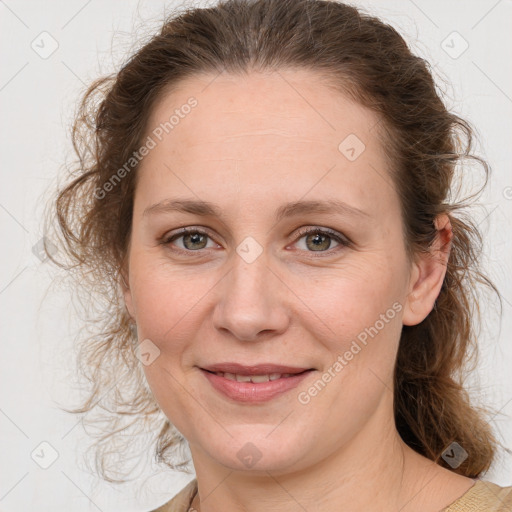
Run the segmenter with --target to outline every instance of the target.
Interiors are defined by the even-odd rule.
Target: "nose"
[[[217,295],[213,316],[213,326],[224,334],[229,333],[235,338],[242,341],[258,341],[285,332],[289,324],[289,309],[287,302],[290,292],[286,285],[277,273],[268,266],[264,252],[254,261],[249,263],[237,254],[233,254],[233,259],[231,267],[216,291]]]

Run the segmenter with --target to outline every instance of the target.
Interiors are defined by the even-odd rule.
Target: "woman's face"
[[[381,440],[384,433],[393,430],[392,375],[402,325],[416,267],[408,263],[402,236],[400,202],[386,168],[384,151],[376,136],[378,116],[320,84],[318,78],[306,71],[282,71],[272,74],[228,75],[189,78],[155,106],[146,132],[148,149],[138,171],[125,303],[136,321],[145,375],[159,405],[169,419],[188,440],[194,457],[211,460],[233,469],[277,472],[309,467],[330,454],[344,449],[355,436],[365,432]],[[232,363],[263,368],[251,369],[265,382],[247,382],[251,368],[221,368],[239,376],[214,376],[204,368]],[[278,374],[306,371],[300,376],[279,377]],[[181,207],[171,208],[173,201],[181,201]],[[187,227],[191,232],[180,235],[180,229]]]

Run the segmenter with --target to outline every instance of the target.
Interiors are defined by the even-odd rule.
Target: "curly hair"
[[[448,111],[436,87],[428,62],[412,53],[405,41],[393,27],[359,9],[339,2],[315,0],[229,0],[207,8],[189,8],[166,19],[160,31],[130,57],[117,73],[101,78],[90,85],[82,99],[73,124],[72,141],[78,159],[65,185],[59,186],[46,217],[47,231],[53,229],[53,240],[60,245],[60,259],[50,250],[47,257],[76,279],[80,290],[86,290],[87,332],[80,340],[77,367],[88,382],[88,398],[78,407],[68,411],[76,414],[101,409],[100,419],[104,425],[96,443],[96,470],[109,482],[126,481],[115,477],[112,442],[133,443],[128,431],[153,433],[156,460],[183,471],[188,462],[176,454],[187,442],[162,413],[149,388],[134,350],[137,341],[119,284],[129,245],[138,162],[134,157],[146,133],[149,116],[157,101],[183,79],[206,73],[244,74],[256,70],[305,69],[318,73],[339,91],[376,112],[381,120],[377,131],[387,155],[392,181],[400,197],[404,235],[409,258],[428,250],[437,233],[434,221],[438,214],[448,214],[454,234],[444,283],[431,313],[417,326],[403,326],[394,373],[394,413],[397,430],[404,441],[418,453],[459,474],[474,478],[488,470],[494,459],[498,443],[487,420],[488,409],[472,404],[463,383],[470,362],[476,363],[480,313],[477,293],[481,286],[501,298],[496,287],[478,266],[483,237],[466,209],[478,193],[457,201],[452,197],[457,170],[465,171],[468,163],[475,162],[484,170],[486,186],[491,169],[473,150],[474,131],[469,122]],[[446,463],[441,454],[454,440],[464,448],[469,456],[455,470]],[[126,170],[113,186],[116,169]],[[124,451],[117,444],[114,452],[122,459]]]

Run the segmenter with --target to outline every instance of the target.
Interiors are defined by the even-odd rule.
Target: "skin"
[[[447,216],[437,218],[438,237],[430,255],[408,261],[402,236],[400,201],[389,176],[383,149],[376,132],[378,115],[321,84],[318,77],[305,70],[283,70],[278,73],[251,73],[247,76],[207,75],[189,78],[155,105],[148,124],[148,134],[193,95],[199,103],[141,162],[135,196],[131,238],[123,288],[126,305],[137,326],[139,341],[149,339],[161,352],[144,370],[150,387],[163,412],[189,442],[198,481],[199,497],[193,504],[196,510],[297,511],[437,511],[453,502],[475,482],[443,468],[413,451],[400,439],[393,420],[393,370],[402,326],[420,323],[431,310],[443,282],[452,234]],[[253,364],[267,362],[315,369],[299,387],[262,404],[241,404],[216,393],[198,367],[225,361]],[[365,328],[372,326],[396,302],[402,308],[307,405],[296,398],[322,376]],[[304,213],[274,222],[274,210],[288,201],[336,198],[366,213],[358,217],[333,213]],[[222,218],[173,211],[142,215],[146,207],[177,197],[214,202],[222,210]],[[330,228],[351,241],[347,247],[328,237],[321,253],[306,235],[296,235],[300,227]],[[184,225],[208,231],[207,244],[179,237],[166,246],[158,241]],[[367,146],[357,159],[350,162],[337,148],[349,134],[355,134]],[[250,263],[235,251],[247,236],[254,238],[264,251]],[[236,455],[249,442],[256,446],[262,458],[250,469]]]

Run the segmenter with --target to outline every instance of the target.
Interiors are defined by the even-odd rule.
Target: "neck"
[[[196,445],[190,444],[198,481],[198,492],[192,504],[193,508],[199,512],[218,512],[226,510],[244,510],[248,512],[265,511],[295,512],[301,508],[305,510],[320,510],[327,512],[379,510],[383,512],[401,510],[405,511],[420,510],[420,503],[427,503],[432,494],[432,485],[429,490],[426,484],[428,471],[442,468],[414,452],[401,439],[391,418],[386,419],[377,412],[348,444],[341,446],[327,457],[306,468],[290,472],[260,471],[256,476],[255,472],[232,470],[218,464]],[[389,410],[389,403],[380,410]]]

